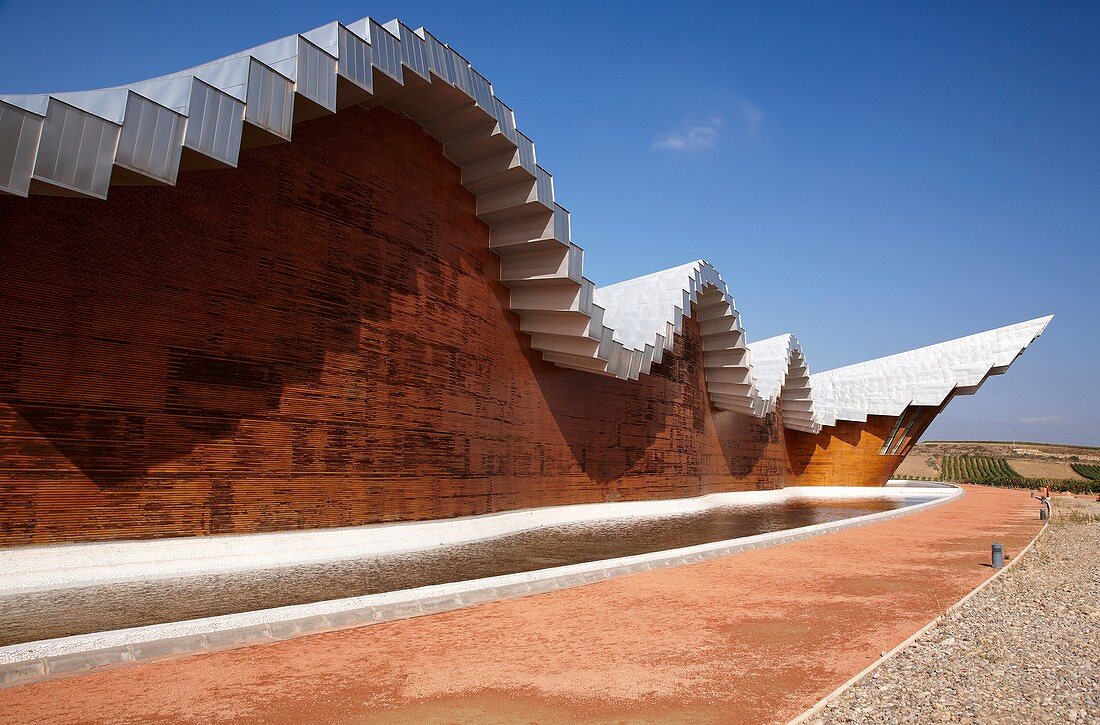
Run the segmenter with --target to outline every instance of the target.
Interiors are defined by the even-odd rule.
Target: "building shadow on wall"
[[[677,404],[673,399],[653,395],[652,388],[664,386],[608,378],[590,373],[563,369],[541,360],[541,354],[533,350],[533,373],[551,414],[579,469],[595,482],[607,488],[611,499],[615,497],[612,485],[630,474],[660,475],[669,453],[656,447],[658,437],[668,432],[670,411]],[[530,347],[530,339],[525,335],[517,333],[522,345]],[[664,384],[663,370],[654,369],[654,375]]]
[[[707,492],[703,480],[726,477],[727,482],[761,473],[759,466],[770,445],[778,441],[773,424],[712,408],[706,388],[702,351],[696,322],[690,317],[684,321],[684,334],[677,334],[673,351],[666,353],[662,362],[637,380],[625,381],[584,372],[565,370],[543,361],[539,353],[531,352],[534,375],[555,420],[579,467],[597,483],[606,487],[610,498],[617,496],[614,484],[626,478],[645,478],[644,485],[667,496]],[[785,465],[779,460],[775,470],[762,473],[765,477],[782,477]],[[709,439],[708,416],[713,423],[717,446]],[[521,345],[530,347],[530,339],[520,334]],[[687,490],[689,480],[697,481],[696,489]],[[717,454],[723,459],[719,466],[713,464]]]
[[[403,197],[407,189],[366,184],[353,172],[367,155],[385,181],[387,165],[400,169],[402,148],[374,136],[365,112],[353,108],[334,132],[332,118],[296,125],[294,142],[245,152],[238,168],[183,173],[177,187],[115,187],[106,201],[56,197],[0,198],[0,223],[8,237],[0,254],[0,276],[10,299],[0,330],[0,396],[34,432],[97,485],[111,487],[140,481],[153,468],[188,456],[205,443],[234,435],[243,419],[261,417],[279,408],[287,387],[316,384],[330,355],[355,351],[366,369],[383,367],[385,350],[359,350],[361,325],[388,320],[394,295],[417,296],[419,281],[434,274],[429,256],[415,266],[381,263],[373,251],[390,236],[409,235],[399,221],[378,210],[397,206],[384,196]],[[290,459],[301,454],[294,437],[309,434],[285,412],[288,441],[222,446],[203,454],[220,458],[206,462],[220,470],[262,470],[273,449]],[[4,457],[41,469],[64,470],[32,435],[16,433]],[[342,129],[350,136],[346,144],[324,138]],[[321,166],[350,170],[346,175],[322,173]],[[371,154],[350,138],[367,139]]]
[[[781,419],[774,411],[763,418],[758,418],[738,412],[712,409],[726,473],[734,479],[739,479],[758,488],[773,488],[785,485],[788,466],[783,437],[780,431]]]
[[[838,422],[836,426],[824,427],[820,433],[816,434],[785,428],[783,433],[790,463],[793,473],[796,477],[803,475],[814,458],[826,459],[832,446],[843,444],[854,448],[858,446],[862,432],[858,426]]]
[[[439,174],[442,148],[408,120],[385,110],[347,109],[334,116],[295,125],[294,141],[243,153],[239,169],[184,172],[177,187],[114,187],[106,201],[48,197],[0,199],[0,224],[9,237],[0,251],[0,278],[9,297],[6,319],[0,321],[0,397],[29,427],[3,441],[5,466],[58,475],[72,466],[103,488],[141,486],[151,471],[173,462],[193,471],[310,471],[324,455],[347,471],[355,445],[375,447],[357,461],[374,471],[405,475],[421,465],[421,480],[487,477],[458,462],[441,441],[454,440],[458,455],[463,432],[437,430],[453,423],[439,402],[437,386],[406,360],[443,361],[450,342],[427,342],[418,328],[389,330],[398,304],[403,322],[431,313],[425,281],[447,276],[433,245],[483,244],[484,228],[472,215],[473,197],[458,185],[458,169]],[[717,426],[724,471],[704,445],[710,411],[697,332],[677,338],[675,351],[639,381],[626,381],[558,368],[543,361],[512,315],[491,251],[479,246],[477,274],[489,276],[547,408],[578,469],[615,497],[618,483],[629,478],[664,495],[687,495],[671,481],[752,473],[767,448],[756,427]],[[346,428],[319,447],[311,435],[333,417]],[[434,290],[437,302],[462,297],[457,289]],[[348,426],[374,424],[384,432],[348,433]],[[263,431],[242,430],[241,422],[264,418]],[[471,375],[472,383],[450,394],[467,394],[485,382]],[[516,466],[523,476],[537,481],[539,471]],[[415,397],[421,412],[401,417]],[[366,335],[372,325],[387,334]]]

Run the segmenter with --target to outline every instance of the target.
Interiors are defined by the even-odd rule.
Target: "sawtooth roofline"
[[[396,19],[382,25],[367,17],[349,24],[334,22],[180,72],[112,88],[82,92],[0,96],[0,191],[21,196],[38,193],[106,198],[112,184],[174,184],[180,169],[236,165],[241,148],[292,139],[293,124],[355,105],[388,107],[409,116],[443,144],[445,155],[461,168],[462,184],[477,197],[477,215],[490,227],[490,247],[501,259],[500,281],[510,289],[510,307],[520,316],[522,329],[547,361],[563,367],[627,379],[647,374],[671,348],[686,316],[695,316],[701,331],[708,392],[713,406],[763,418],[780,403],[786,427],[814,433],[841,420],[863,421],[869,415],[900,415],[908,405],[940,405],[955,394],[973,394],[989,375],[1002,373],[1051,321],[1046,317],[811,376],[801,345],[792,334],[748,344],[733,298],[717,269],[702,260],[598,289],[583,273],[583,250],[571,240],[569,214],[555,199],[551,175],[536,162],[534,143],[517,129],[513,111],[496,96],[490,83],[458,53],[422,28],[413,30]]]

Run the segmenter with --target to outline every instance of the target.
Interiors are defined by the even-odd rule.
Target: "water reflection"
[[[0,597],[0,645],[64,636],[348,597],[513,573],[702,544],[843,519],[921,502],[928,499],[800,499],[776,503],[719,507],[696,513],[638,519],[618,519],[592,523],[555,526],[473,543],[372,558],[146,582],[133,582]]]

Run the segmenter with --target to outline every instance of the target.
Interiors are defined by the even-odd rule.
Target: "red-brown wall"
[[[779,414],[761,420],[711,409],[704,389],[698,328],[689,320],[671,355],[640,381],[623,381],[560,369],[542,361],[519,330],[473,200],[438,143],[401,115],[353,108],[294,127],[294,142],[245,151],[238,169],[183,172],[177,187],[114,187],[108,200],[40,197],[0,199],[2,306],[0,332],[0,545],[291,529],[461,515],[552,504],[685,496],[709,492],[783,486],[791,473]]]

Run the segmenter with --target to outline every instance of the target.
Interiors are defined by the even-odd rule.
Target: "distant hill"
[[[899,468],[896,477],[916,477],[938,479],[943,468],[944,458],[980,457],[1002,460],[1023,478],[1048,479],[1087,480],[1072,467],[1076,463],[1078,470],[1090,471],[1089,465],[1100,465],[1100,447],[1026,442],[982,441],[926,441],[916,445]]]

